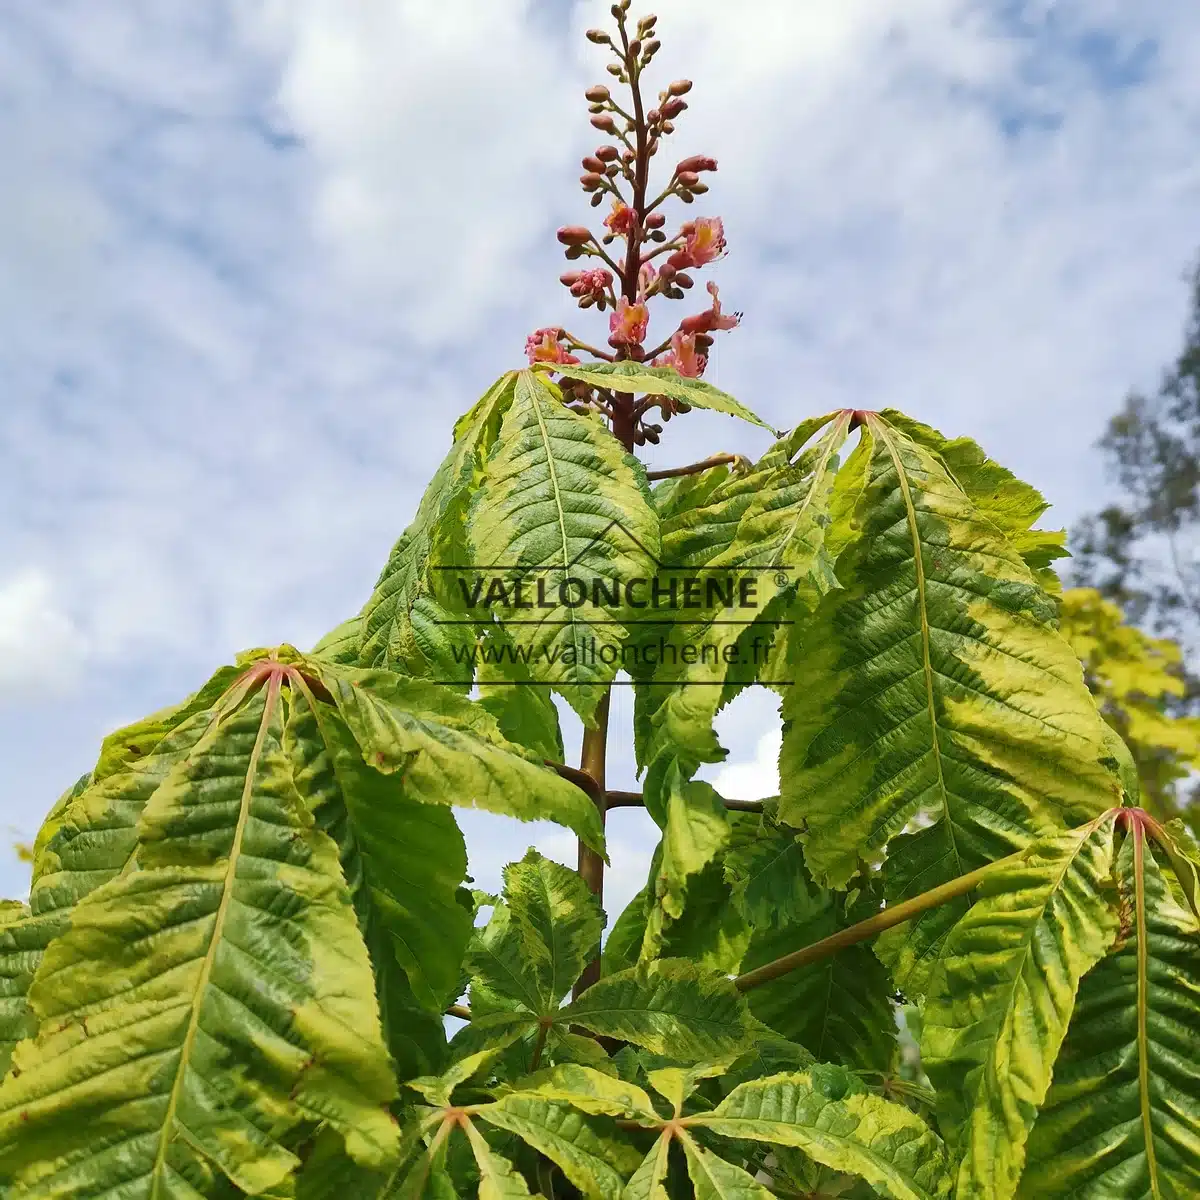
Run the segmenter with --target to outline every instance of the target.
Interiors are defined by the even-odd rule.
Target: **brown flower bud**
[[[605,169],[604,173],[610,179],[615,177],[619,174],[621,169],[619,165],[615,163],[610,163]]]
[[[567,226],[558,228],[556,235],[560,243],[569,246],[586,244],[592,237],[590,230],[581,226]]]
[[[644,224],[647,229],[660,229],[665,223],[665,215],[660,211],[655,211],[648,214],[645,219]]]
[[[688,105],[685,101],[676,96],[671,96],[662,107],[662,113],[669,120],[674,118],[687,109]]]
[[[595,303],[595,299],[593,295],[588,293],[578,300],[578,308],[585,309],[590,307]]]
[[[667,90],[670,95],[674,97],[678,97],[683,95],[690,91],[693,86],[691,80],[681,79],[673,82],[669,85]]]
[[[638,20],[639,29],[648,30],[652,28],[656,23],[658,18],[656,14],[648,14]]]
[[[657,151],[659,143],[659,139],[656,137],[652,137],[648,145],[647,152],[649,156],[653,156]],[[670,132],[669,122],[668,126],[664,127],[666,132]]]
[[[642,44],[640,40],[636,39],[629,44],[629,53],[630,57],[637,57],[640,53],[642,48]]]
[[[627,149],[621,153],[621,160],[627,164],[632,163],[635,157],[634,151]]]
[[[675,401],[675,411],[680,414],[685,414],[692,411],[692,406],[683,401]],[[698,337],[696,343],[699,348],[699,339]]]
[[[651,444],[655,445],[659,444],[661,431],[661,426],[646,426],[644,432],[645,440]]]
[[[605,69],[612,75],[622,82],[625,82],[625,78],[622,67],[618,64],[608,64]]]
[[[616,133],[615,123],[611,115],[605,114],[593,116],[590,121],[593,127],[605,132]]]
[[[677,193],[679,199],[685,203],[689,204],[694,202],[694,195],[689,191],[681,191]]]
[[[695,336],[695,346],[697,350],[705,352],[712,348],[713,342],[711,335],[704,333],[697,333]]]
[[[619,152],[616,146],[608,145],[604,145],[597,148],[595,152],[595,157],[603,162],[610,162],[618,158]]]
[[[660,109],[656,108],[650,110],[646,115],[646,119],[649,124],[656,124],[662,117],[662,113]]]
[[[660,128],[663,133],[668,135],[674,132],[675,127],[672,121],[667,120],[663,122]]]
[[[604,181],[604,175],[593,172],[589,172],[580,177],[580,182],[584,190],[589,192],[594,190],[602,185]]]
[[[609,100],[611,94],[608,88],[601,84],[590,86],[585,93],[585,97],[590,101],[594,103],[601,102]]]
[[[703,155],[694,155],[686,158],[678,163],[676,169],[677,173],[688,172],[716,171],[717,167],[716,159]]]
[[[580,280],[582,273],[578,271],[570,271],[560,275],[560,282],[564,285],[570,287],[574,285]]]
[[[606,44],[610,43],[610,37],[605,31],[598,29],[590,29],[585,33],[586,39],[595,44]]]
[[[569,260],[574,260],[584,255],[584,247],[581,245],[572,245],[566,249],[564,256]]]
[[[624,4],[624,7],[621,2],[612,4],[610,11],[613,17],[619,20],[628,6],[628,4]]]
[[[652,57],[660,47],[661,44],[659,40],[655,39],[645,44],[645,57],[648,59]]]
[[[592,207],[598,207],[603,202],[604,192],[598,191],[593,194],[590,202]]]
[[[700,182],[698,173],[692,171],[677,172],[678,182],[683,186],[692,189]]]
[[[666,241],[666,234],[661,230],[652,230],[647,233],[650,240],[656,243],[662,243]]]
[[[676,268],[668,262],[661,266],[658,273],[658,277],[667,283],[674,279],[677,272]]]
[[[683,272],[678,272],[674,277],[674,282],[680,287],[686,289],[690,289],[694,284],[692,277]]]
[[[587,156],[582,159],[582,164],[586,171],[597,173],[602,173],[606,170],[604,162],[594,156]]]

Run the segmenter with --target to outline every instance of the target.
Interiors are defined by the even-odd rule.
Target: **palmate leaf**
[[[770,1200],[773,1194],[742,1168],[722,1158],[696,1142],[691,1136],[684,1134],[680,1139],[684,1148],[689,1176],[694,1186],[696,1200]]]
[[[927,1125],[907,1108],[866,1092],[848,1072],[834,1066],[815,1066],[808,1071],[752,1080],[737,1087],[710,1113],[688,1117],[688,1126],[707,1129],[721,1136],[796,1148],[832,1169],[861,1176],[881,1194],[899,1200],[924,1200],[948,1195],[950,1186],[945,1149]]]
[[[481,621],[491,613],[505,625],[507,635],[528,659],[528,668],[540,683],[555,686],[584,720],[589,722],[606,686],[617,672],[628,623],[641,611],[629,598],[629,584],[652,577],[659,546],[658,519],[651,505],[644,469],[603,426],[565,408],[558,390],[541,376],[525,370],[517,376],[514,398],[468,515],[468,534],[476,567],[469,573],[480,590],[483,607],[470,600]],[[488,602],[488,591],[502,585],[510,589],[501,603]],[[446,585],[471,583],[462,577]]]
[[[1022,864],[996,872],[982,883],[976,901],[949,936],[923,1009],[921,1062],[937,1091],[941,1129],[962,1154],[956,1197],[1002,1200],[1015,1194],[1023,1163],[1026,1138],[1050,1084],[1051,1073],[1070,1019],[1080,978],[1106,953],[1115,925],[1104,888],[1113,860],[1114,813],[1034,846]]]
[[[538,685],[529,668],[521,662],[503,625],[492,625],[486,630],[481,649],[488,652],[481,657],[476,672],[480,705],[494,716],[500,731],[506,739],[552,761],[563,762],[565,755],[558,710],[550,689]],[[509,655],[502,667],[491,658],[502,654]]]
[[[344,621],[320,639],[310,652],[313,657],[325,658],[333,662],[348,665],[357,665],[360,659],[363,629],[363,619],[360,614]]]
[[[514,396],[516,377],[510,372],[495,383],[455,427],[453,444],[422,498],[414,520],[396,544],[362,613],[360,660],[363,666],[386,667],[408,674],[467,684],[473,674],[466,651],[475,640],[470,627],[454,623],[461,616],[453,606],[454,591],[437,586],[432,568],[440,565],[458,568],[467,562],[464,530],[465,510],[478,484],[483,462],[499,434],[501,421]]]
[[[567,378],[620,392],[660,395],[683,401],[694,408],[708,409],[734,416],[769,430],[769,425],[734,398],[702,380],[684,377],[671,367],[656,367],[625,360],[612,363],[592,363],[576,365],[553,364],[553,372]]]
[[[191,1197],[210,1193],[217,1168],[245,1192],[259,1192],[278,1185],[299,1163],[286,1142],[307,1124],[323,1120],[341,1132],[351,1156],[368,1165],[383,1165],[396,1148],[395,1128],[385,1106],[396,1092],[381,1038],[370,967],[333,845],[302,804],[284,745],[285,702],[276,676],[217,721],[203,720],[204,732],[163,778],[140,814],[137,868],[107,882],[75,906],[68,929],[49,946],[29,993],[39,1024],[37,1039],[20,1044],[0,1093],[0,1170],[14,1181],[9,1195],[83,1198],[110,1194],[123,1183],[144,1179],[151,1195]]]
[[[1053,1083],[1029,1139],[1026,1167],[1018,1194],[1024,1198],[1074,1198],[1090,1200],[1131,1197],[1177,1200],[1200,1195],[1200,921],[1172,895],[1168,876],[1135,823],[1116,857],[1119,927],[1114,949],[1083,978],[1067,1035],[1054,1070]]]
[[[1055,607],[1002,527],[975,503],[937,455],[873,413],[838,485],[852,494],[852,539],[837,561],[841,589],[828,594],[795,647],[793,669],[804,671],[805,683],[785,696],[780,816],[806,831],[806,859],[817,880],[837,887],[848,881],[862,862],[888,858],[884,882],[890,903],[909,898],[1121,802],[1108,731],[1085,688],[1078,660],[1054,628]],[[938,908],[881,940],[879,948],[900,987],[911,995],[922,992],[945,935],[968,905],[965,900]]]

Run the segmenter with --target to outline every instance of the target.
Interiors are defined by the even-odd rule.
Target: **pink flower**
[[[612,210],[603,222],[612,234],[627,237],[634,228],[636,221],[636,211],[619,199],[614,199]]]
[[[698,218],[681,226],[681,232],[685,237],[685,246],[669,255],[668,262],[677,269],[696,268],[707,264],[724,255],[726,247],[722,218]]]
[[[657,270],[651,262],[641,264],[638,280],[638,295],[639,301],[644,301],[651,290],[657,276]]]
[[[641,344],[646,336],[649,317],[647,305],[640,302],[631,305],[626,297],[621,297],[614,312],[610,316],[610,333],[609,344],[615,347]]]
[[[695,343],[696,335],[677,330],[671,339],[671,350],[653,360],[652,366],[673,366],[683,377],[698,378],[707,366],[707,356],[697,353]]]
[[[568,353],[561,341],[562,330],[557,327],[546,327],[535,331],[526,340],[525,351],[531,364],[537,362],[547,362],[568,365],[580,363],[580,359]]]
[[[605,297],[607,290],[613,282],[613,276],[609,270],[602,268],[580,271],[578,276],[570,286],[570,293],[577,298],[590,297],[593,302]]]
[[[722,313],[716,284],[711,281],[706,286],[712,298],[710,310],[685,318],[679,325],[680,331],[688,334],[709,333],[719,330],[728,330],[737,326],[741,318],[741,313],[727,314]]]

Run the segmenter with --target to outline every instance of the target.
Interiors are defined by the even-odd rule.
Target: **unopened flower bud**
[[[669,120],[674,118],[684,111],[688,106],[685,101],[676,96],[672,96],[662,107],[662,114]]]
[[[640,40],[635,39],[629,46],[629,53],[630,57],[637,57],[640,53],[642,48],[642,44]]]
[[[609,179],[616,177],[620,172],[620,168],[618,164],[614,163],[610,163],[605,169],[604,173]]]
[[[681,191],[677,193],[679,199],[685,203],[689,204],[694,202],[694,195],[689,191]]]
[[[651,241],[658,243],[662,243],[666,241],[666,234],[661,230],[656,229],[649,231],[648,236]]]
[[[662,227],[665,223],[665,215],[660,211],[656,211],[648,214],[645,219],[644,224],[647,229],[657,229]]]
[[[655,445],[659,444],[660,439],[661,427],[655,426],[647,426],[644,432],[645,440],[651,444]]]
[[[560,282],[564,285],[570,287],[578,283],[582,275],[581,271],[570,271],[560,275]]]
[[[688,172],[716,171],[717,167],[716,159],[703,155],[694,155],[686,158],[678,163],[676,169],[677,173]]]
[[[604,162],[594,156],[588,156],[582,159],[582,164],[586,171],[597,173],[602,173],[606,170]]]
[[[678,97],[683,95],[690,91],[693,86],[691,80],[681,79],[673,82],[669,85],[667,90],[670,95],[674,97]]]
[[[595,157],[603,162],[610,162],[618,158],[619,152],[617,147],[610,145],[603,145],[595,150]]]
[[[656,14],[648,14],[639,20],[638,25],[640,29],[647,30],[651,29],[656,23],[658,18]]]
[[[661,119],[662,114],[660,109],[655,108],[650,110],[646,115],[646,119],[649,124],[656,124]]]
[[[600,103],[593,103],[588,106],[588,112],[594,114],[606,111],[607,105]]]
[[[597,207],[602,203],[604,196],[604,192],[598,191],[593,194],[590,202],[592,207]]]
[[[694,284],[692,277],[683,272],[678,272],[674,277],[674,282],[680,287],[686,289],[690,289]]]
[[[584,247],[581,245],[572,245],[565,250],[565,257],[569,260],[574,260],[584,255]]]
[[[584,190],[589,192],[594,190],[602,185],[604,181],[604,175],[593,172],[588,172],[580,177],[580,182]]]
[[[713,343],[713,339],[710,335],[703,333],[699,333],[695,335],[695,343],[697,350],[706,351],[712,348]]]
[[[592,126],[604,132],[616,133],[615,123],[609,114],[592,116],[591,121]]]
[[[697,195],[706,193],[709,189],[708,185],[702,182],[700,182],[690,186],[690,189],[693,194]]]
[[[585,33],[586,39],[595,44],[606,44],[610,42],[610,37],[605,31],[598,29],[590,29]]]
[[[692,411],[692,406],[683,401],[675,401],[675,411],[680,414],[685,414]],[[700,339],[698,336],[695,343],[698,351],[700,348]],[[707,339],[707,346],[711,346],[711,339]]]
[[[585,309],[591,307],[595,302],[594,296],[589,293],[581,297],[578,301],[578,308]]]
[[[621,65],[615,63],[606,65],[606,70],[620,81],[625,82],[625,77]]]
[[[652,137],[648,145],[647,152],[649,156],[653,156],[657,151],[659,143],[659,139],[656,137]],[[665,128],[666,133],[671,131],[669,124]]]
[[[699,175],[693,171],[677,172],[677,180],[681,185],[690,189],[695,187],[700,182]]]
[[[675,127],[672,121],[667,120],[662,123],[660,128],[663,133],[668,135],[674,132]]]
[[[621,153],[621,160],[627,164],[632,163],[635,157],[634,151],[627,149]]]
[[[607,101],[610,97],[611,93],[607,87],[601,84],[590,86],[585,93],[585,97],[593,103]]]
[[[567,226],[558,228],[556,235],[559,242],[567,246],[582,245],[591,240],[592,234],[586,227],[578,226]]]
[[[651,58],[657,51],[660,47],[661,43],[657,39],[649,41],[645,46],[645,55],[647,59]]]
[[[658,273],[659,278],[666,283],[672,281],[677,273],[677,268],[667,262],[660,267]]]
[[[624,13],[625,9],[620,2],[612,4],[610,11],[614,18],[620,19]]]

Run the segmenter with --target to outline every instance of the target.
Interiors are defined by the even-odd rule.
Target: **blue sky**
[[[90,765],[105,732],[188,693],[239,649],[288,640],[305,646],[360,605],[447,443],[452,422],[502,371],[520,363],[525,333],[553,321],[594,333],[595,321],[570,315],[553,228],[591,216],[575,184],[579,157],[594,147],[581,91],[604,76],[601,55],[580,36],[608,7],[554,0],[255,0],[199,5],[173,0],[46,0],[0,9],[0,368],[0,823],[28,839],[57,794]],[[1130,386],[1152,386],[1177,347],[1186,310],[1185,271],[1200,247],[1200,11],[1193,0],[979,3],[968,0],[745,0],[662,0],[662,82],[684,74],[697,82],[675,144],[721,163],[698,214],[724,216],[731,254],[715,269],[725,303],[747,315],[716,351],[709,377],[781,427],[834,406],[898,407],[953,434],[965,433],[1048,494],[1058,523],[1069,523],[1105,494],[1093,441]],[[771,790],[774,714],[767,697],[747,696],[722,717],[731,795]],[[759,453],[759,432],[696,413],[672,424],[651,462],[672,465],[722,449]],[[464,819],[477,878],[494,886],[499,865],[531,841],[569,856],[563,836],[472,815]],[[633,856],[613,882],[619,897],[636,887],[648,846],[643,816],[613,815],[614,852]],[[0,852],[0,894],[24,894],[25,868]],[[633,786],[628,758],[616,756],[613,786]],[[628,695],[617,695],[615,728],[629,730]]]

